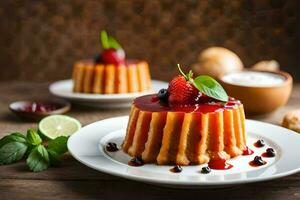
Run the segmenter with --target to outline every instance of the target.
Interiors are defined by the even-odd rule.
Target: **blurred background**
[[[300,5],[300,1],[294,0],[263,0],[217,1],[213,0],[207,1],[188,0],[184,1],[160,0],[145,1],[141,0],[102,0],[96,1],[74,0],[46,0],[42,1],[2,0],[0,4],[0,47],[0,58],[1,66],[0,81],[14,80],[27,81],[50,81],[70,78],[73,63],[77,60],[94,56],[101,51],[99,35],[100,30],[105,29],[112,35],[116,37],[125,49],[128,58],[146,59],[150,64],[154,79],[168,80],[177,72],[176,63],[180,63],[186,67],[191,65],[196,61],[200,51],[210,46],[223,46],[235,52],[242,60],[245,66],[250,66],[261,60],[275,59],[280,63],[281,69],[290,72],[296,80],[300,82],[300,69],[298,60],[300,56],[298,48],[300,44]]]

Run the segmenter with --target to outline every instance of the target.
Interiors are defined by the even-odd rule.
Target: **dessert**
[[[138,60],[129,60],[125,59],[125,53],[124,51],[118,42],[104,31],[101,31],[101,37],[102,45],[104,50],[93,60],[92,59],[86,60],[81,60],[75,63],[73,69],[73,74],[72,78],[74,83],[73,91],[81,93],[112,94],[127,93],[149,91],[151,88],[151,80],[148,63],[146,61]]]
[[[200,164],[207,163],[211,169],[228,169],[232,167],[226,160],[243,154],[243,152],[248,150],[246,144],[247,136],[245,130],[245,118],[243,106],[241,102],[228,96],[219,83],[209,76],[200,76],[194,79],[191,70],[188,74],[184,74],[179,67],[179,69],[182,75],[176,77],[170,82],[167,90],[163,89],[157,94],[147,95],[139,97],[135,99],[132,106],[125,139],[122,145],[123,151],[134,157],[141,157],[145,163],[156,163],[159,165],[165,165],[169,164],[182,165]]]

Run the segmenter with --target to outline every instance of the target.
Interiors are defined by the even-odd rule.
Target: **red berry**
[[[177,76],[169,83],[169,87],[168,90],[169,96],[168,101],[170,105],[191,105],[196,103],[196,100],[201,94],[198,89],[195,88],[190,82],[186,81],[185,77],[181,76]]]
[[[101,58],[102,62],[109,64],[116,64],[114,65],[124,64],[125,62],[125,54],[123,50],[124,49],[115,49],[111,48],[109,49],[105,49],[101,54]]]

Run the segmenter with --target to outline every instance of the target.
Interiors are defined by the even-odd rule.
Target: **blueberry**
[[[94,56],[94,63],[98,63],[96,64],[101,63],[101,57],[99,53],[98,55]]]
[[[260,156],[255,156],[254,161],[255,164],[258,165],[264,165],[265,163],[262,159],[262,157]]]
[[[211,172],[211,169],[207,166],[205,167],[203,167],[201,171],[201,173],[207,174]]]
[[[180,173],[182,171],[182,167],[180,165],[176,165],[173,169],[172,167],[172,171],[176,173]]]
[[[259,141],[258,139],[256,143],[258,147],[262,147],[266,145],[265,144],[264,140],[260,139]]]
[[[162,101],[167,101],[169,95],[168,94],[168,90],[166,89],[163,89],[159,90],[158,94],[158,98]]]
[[[266,152],[269,157],[274,157],[275,155],[275,150],[272,148],[268,148],[267,147]]]
[[[116,143],[109,142],[106,146],[106,150],[110,152],[113,152],[118,151],[118,147],[117,147]]]
[[[144,163],[144,162],[140,156],[136,156],[138,157],[134,157],[131,161],[133,163],[138,166],[145,164]]]

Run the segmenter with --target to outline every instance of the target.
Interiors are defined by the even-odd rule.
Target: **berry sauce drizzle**
[[[251,155],[255,152],[249,148],[248,147],[247,145],[246,147],[243,151],[242,155],[245,156]]]
[[[264,140],[260,139],[261,140],[257,140],[254,144],[255,147],[260,148],[265,146],[265,144]]]
[[[174,173],[178,173],[182,172],[182,167],[179,165],[178,165],[174,166],[174,167],[169,170]]]
[[[249,162],[249,165],[253,167],[259,167],[266,164],[268,163],[265,161],[263,161],[263,164],[259,164],[252,160],[252,161]]]
[[[128,165],[136,167],[139,167],[144,165],[144,162],[141,157],[135,157],[131,159],[128,163]]]
[[[242,104],[239,101],[235,100],[230,100],[226,103],[218,101],[214,101],[203,103],[192,105],[187,105],[171,106],[164,102],[159,101],[159,99],[156,94],[150,94],[152,95],[147,95],[139,97],[134,100],[134,105],[140,109],[144,111],[159,112],[170,112],[168,111],[177,112],[186,112],[184,113],[193,112],[205,113],[212,112],[221,111],[227,109],[233,109]]]
[[[210,169],[221,170],[227,170],[232,168],[234,166],[226,162],[226,159],[216,159],[214,160],[209,161],[208,166]]]

